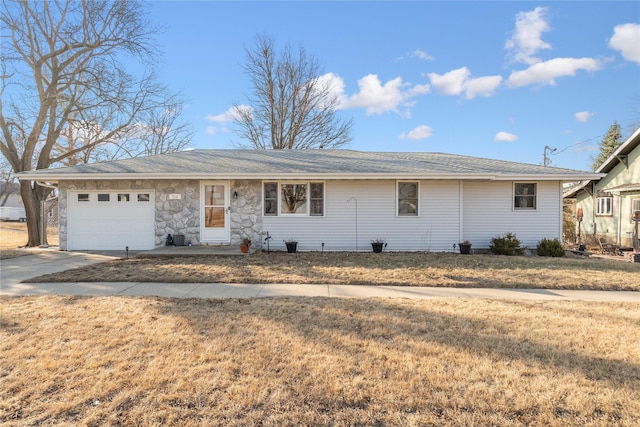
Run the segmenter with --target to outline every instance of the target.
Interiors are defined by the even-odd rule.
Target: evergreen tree
[[[623,140],[620,127],[616,120],[614,121],[600,143],[600,151],[598,155],[595,159],[592,167],[595,172],[613,153],[621,145]]]

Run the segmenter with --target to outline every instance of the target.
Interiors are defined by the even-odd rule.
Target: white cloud
[[[494,141],[503,142],[513,142],[517,140],[519,136],[503,131],[501,131],[496,134],[494,138]]]
[[[217,128],[213,126],[210,126],[206,128],[206,134],[208,135],[212,135],[216,134],[218,130]]]
[[[548,9],[544,7],[536,7],[534,10],[526,12],[519,12],[516,16],[516,25],[512,37],[506,42],[505,47],[511,52],[512,62],[522,62],[530,65],[541,61],[533,55],[543,49],[551,49],[551,45],[542,40],[542,33],[552,30],[547,20],[547,13]]]
[[[586,112],[581,112],[575,113],[574,117],[577,122],[586,122],[590,120],[590,119],[595,113],[584,111]]]
[[[245,105],[240,105],[236,107],[235,106],[230,108],[225,112],[221,114],[217,115],[206,115],[205,120],[216,123],[224,123],[233,122],[238,115],[238,109],[252,111],[252,107]]]
[[[344,108],[346,104],[345,85],[344,80],[340,76],[333,73],[328,73],[318,78],[318,84],[322,87],[327,87],[330,95],[338,100],[338,108]]]
[[[465,84],[465,97],[468,99],[472,99],[476,96],[482,96],[487,97],[491,96],[500,85],[502,81],[502,76],[486,76],[469,80]]]
[[[466,99],[472,99],[477,96],[483,96],[487,97],[493,94],[500,85],[502,81],[502,76],[487,76],[474,79],[470,78],[471,72],[466,66],[458,69],[450,71],[444,74],[440,75],[436,73],[429,73],[428,76],[433,86],[439,94],[451,96],[465,94]]]
[[[549,85],[555,85],[555,79],[559,77],[568,76],[574,76],[577,70],[595,71],[600,68],[600,63],[594,58],[557,58],[547,61],[534,64],[525,70],[512,72],[507,81],[508,87],[519,87],[532,84]]]
[[[615,26],[613,35],[609,41],[609,46],[613,49],[619,51],[624,58],[628,61],[640,63],[640,24],[630,23]]]
[[[432,136],[432,128],[426,125],[422,125],[415,128],[407,133],[402,133],[397,137],[402,140],[407,139],[416,141],[428,138]]]
[[[429,85],[415,85],[405,90],[406,84],[398,77],[383,84],[376,74],[370,74],[358,80],[359,92],[345,99],[344,108],[366,108],[367,115],[381,114],[388,111],[398,111],[398,106],[413,106],[409,101],[414,96],[425,94],[430,91]]]
[[[426,52],[424,51],[419,48],[415,49],[409,56],[414,57],[423,60],[434,60],[434,58]]]

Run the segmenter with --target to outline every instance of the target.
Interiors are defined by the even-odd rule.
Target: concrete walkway
[[[0,261],[0,296],[40,295],[151,296],[182,298],[245,298],[295,296],[318,297],[363,298],[450,298],[483,299],[615,301],[640,302],[640,292],[608,291],[548,290],[540,289],[433,288],[399,286],[362,286],[344,285],[236,284],[184,283],[101,282],[57,283],[21,283],[26,279],[50,273],[58,272],[127,256],[125,252],[69,252],[54,250],[43,250],[31,255]]]
[[[251,284],[169,283],[111,282],[77,283],[18,283],[1,288],[0,296],[38,295],[131,296],[153,296],[177,298],[243,298],[296,296],[315,297],[364,298],[413,298],[418,299],[441,298],[486,299],[588,301],[615,301],[640,302],[640,292],[557,290],[531,289],[439,288],[384,286],[329,285]]]

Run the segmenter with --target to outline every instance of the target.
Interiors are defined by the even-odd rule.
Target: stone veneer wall
[[[231,244],[240,244],[244,238],[250,239],[254,248],[258,249],[262,248],[262,198],[261,181],[257,180],[237,180],[231,181],[230,192],[230,201],[231,213],[230,217],[231,233]],[[235,191],[238,195],[237,199],[233,198]]]
[[[61,181],[59,187],[59,244],[61,250],[67,250],[67,190],[85,190],[89,191],[102,190],[108,191],[119,190],[155,190],[155,246],[163,246],[167,235],[184,234],[186,241],[196,245],[200,243],[200,181],[196,180],[108,180],[100,181],[93,180],[89,181]],[[261,180],[237,180],[230,183],[230,208],[231,244],[240,244],[245,237],[251,239],[253,248],[262,248],[262,201]],[[181,194],[180,200],[169,199],[169,194]],[[233,198],[234,191],[238,193],[238,199]]]
[[[67,250],[67,190],[85,190],[89,191],[98,190],[112,191],[117,190],[155,190],[155,246],[164,246],[167,234],[185,234],[185,241],[189,241],[194,245],[199,243],[200,229],[200,182],[196,180],[113,180],[95,181],[60,181],[59,188],[59,244],[61,250]],[[169,194],[180,194],[181,198],[177,200],[169,200]]]

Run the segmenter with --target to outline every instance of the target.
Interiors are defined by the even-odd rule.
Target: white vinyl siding
[[[464,182],[463,201],[463,239],[468,240],[477,248],[488,248],[491,238],[509,232],[515,233],[523,246],[535,247],[541,238],[556,238],[561,239],[561,213],[560,183],[555,181],[544,181],[536,183],[536,209],[520,210],[513,210],[513,183],[505,181],[500,182]]]
[[[387,251],[443,251],[452,250],[453,244],[458,242],[459,230],[459,182],[454,180],[440,181],[419,181],[420,216],[402,217],[397,216],[397,180],[358,180],[356,181],[325,181],[325,215],[321,217],[288,215],[279,217],[267,216],[263,217],[263,230],[272,236],[270,248],[280,250],[286,249],[283,241],[291,238],[298,241],[298,251],[320,251],[324,241],[326,251],[355,250],[356,244],[356,202],[358,214],[357,220],[358,238],[358,251],[371,251],[371,240],[384,239],[388,242]]]

